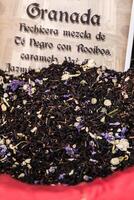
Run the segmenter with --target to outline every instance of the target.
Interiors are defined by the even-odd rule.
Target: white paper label
[[[53,62],[61,63],[65,60],[81,63],[91,58],[95,60],[97,66],[104,65],[110,68],[120,71],[124,70],[126,51],[128,39],[129,28],[132,4],[132,0],[75,0],[37,0],[35,1],[31,0],[0,0],[0,45],[1,43],[0,52],[0,68],[12,73],[20,73],[28,70],[32,68],[39,68],[46,67]]]

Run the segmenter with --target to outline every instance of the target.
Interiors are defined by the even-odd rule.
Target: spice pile
[[[88,182],[93,180],[97,177],[104,177],[118,170],[121,170],[134,164],[134,70],[132,69],[123,73],[105,69],[101,67],[97,68],[91,68],[87,65],[80,66],[65,62],[61,65],[52,64],[48,69],[43,68],[38,72],[33,70],[28,73],[15,77],[0,71],[0,173],[7,173],[20,180],[25,182],[37,184],[54,184],[61,183],[70,185],[79,183],[84,181]]]

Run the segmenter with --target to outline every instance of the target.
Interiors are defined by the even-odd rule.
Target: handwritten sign
[[[38,69],[38,68],[47,67],[53,62],[61,63],[65,60],[80,63],[84,62],[88,59],[94,59],[97,66],[103,65],[118,71],[123,71],[125,67],[125,63],[127,48],[132,6],[133,0],[82,0],[84,1],[76,0],[34,0],[36,1],[30,0],[0,0],[0,45],[1,43],[0,52],[0,68],[9,72],[18,74],[29,70],[33,68]]]

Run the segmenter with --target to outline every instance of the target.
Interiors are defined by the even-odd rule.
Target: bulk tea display
[[[17,77],[8,75],[2,71],[0,71],[0,157],[0,173],[7,173],[20,180],[28,183],[37,184],[76,184],[84,181],[88,182],[92,181],[97,177],[104,177],[118,170],[122,170],[125,168],[134,164],[134,69],[123,73],[105,69],[101,67],[97,68],[91,67],[94,64],[91,62],[85,65],[77,65],[65,62],[61,65],[51,65],[48,69],[44,68],[38,72],[33,70],[28,73],[23,74]]]
[[[71,0],[58,1],[52,0],[38,0],[34,1],[20,0],[6,0],[4,1],[0,0],[0,42],[1,46],[0,51],[0,65],[1,69],[5,70],[9,73],[15,74],[19,74],[23,72],[27,72],[31,69],[38,69],[43,67],[47,67],[52,63],[61,63],[65,60],[79,64],[84,63],[90,58],[96,60],[96,66],[102,65],[117,71],[124,71],[125,66],[127,69],[131,60],[128,55],[131,50],[131,38],[132,32],[130,23],[131,19],[132,4],[133,0],[121,1],[123,0],[96,0],[92,1],[86,0],[81,1],[75,0],[71,1]]]

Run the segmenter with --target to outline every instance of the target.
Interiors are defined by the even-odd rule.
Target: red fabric
[[[0,200],[134,200],[134,168],[130,168],[122,172],[116,173],[113,175],[107,178],[103,179],[98,179],[91,183],[87,184],[84,183],[76,186],[37,186],[25,184],[15,180],[10,177],[11,176],[5,175],[1,175],[0,178]]]

